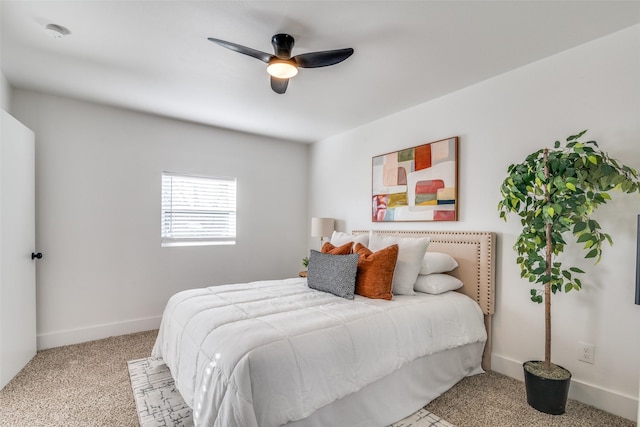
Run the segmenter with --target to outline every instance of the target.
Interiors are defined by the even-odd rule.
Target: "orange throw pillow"
[[[356,243],[354,252],[360,255],[357,272],[355,293],[359,295],[374,299],[382,299],[391,300],[393,296],[391,292],[394,272],[398,255],[399,248],[397,244],[392,245],[376,252],[372,252],[367,248],[360,244]]]
[[[348,255],[352,253],[353,242],[349,242],[343,245],[337,247],[333,245],[329,242],[326,242],[322,247],[321,252],[333,255]]]

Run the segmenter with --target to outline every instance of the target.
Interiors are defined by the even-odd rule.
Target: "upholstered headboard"
[[[408,237],[430,237],[431,241],[428,247],[428,251],[446,253],[454,257],[460,266],[449,274],[459,278],[463,283],[463,287],[458,290],[475,300],[483,311],[488,338],[485,347],[482,366],[486,370],[490,370],[491,352],[491,322],[495,307],[495,301],[494,297],[495,289],[494,279],[495,275],[495,233],[491,232],[467,231],[408,231],[374,230],[375,233]],[[352,234],[362,234],[369,233],[369,230],[354,230]]]

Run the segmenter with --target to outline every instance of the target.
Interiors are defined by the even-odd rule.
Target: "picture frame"
[[[381,155],[372,157],[372,222],[437,221],[458,221],[458,137],[456,136]]]

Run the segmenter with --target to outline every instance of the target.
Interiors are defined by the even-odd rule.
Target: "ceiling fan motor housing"
[[[291,35],[282,33],[281,34],[277,34],[272,37],[272,44],[274,49],[275,55],[283,59],[287,59],[291,57],[291,52],[295,43],[294,39]]]

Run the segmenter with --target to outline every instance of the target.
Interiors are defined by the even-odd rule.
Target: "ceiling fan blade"
[[[315,68],[334,65],[343,61],[353,54],[354,50],[351,48],[347,48],[343,49],[339,49],[335,50],[314,52],[297,55],[293,57],[299,67],[306,68]]]
[[[274,55],[256,50],[248,47],[222,40],[214,38],[208,38],[208,40],[226,48],[237,52],[243,54],[256,58],[266,63],[268,63]]]
[[[282,79],[271,76],[270,80],[271,82],[271,87],[273,91],[279,94],[284,94],[286,91],[288,84],[289,79]]]

